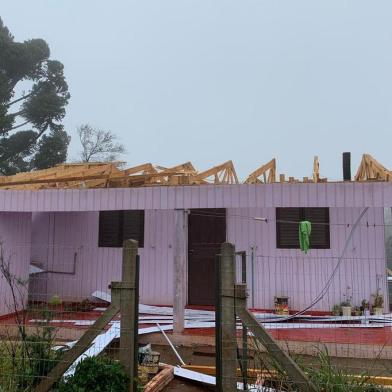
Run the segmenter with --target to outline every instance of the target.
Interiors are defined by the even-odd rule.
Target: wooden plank
[[[313,172],[312,177],[313,175],[313,182],[315,182],[315,183],[319,182],[320,177],[319,170],[319,161],[318,156],[316,156],[314,157],[313,168]]]

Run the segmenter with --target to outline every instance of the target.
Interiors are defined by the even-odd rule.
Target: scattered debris
[[[186,379],[201,383],[206,385],[210,385],[212,386],[216,385],[216,380],[215,376],[208,375],[190,370],[179,367],[174,367],[174,376],[177,377]],[[272,388],[261,386],[254,385],[250,384],[247,389],[252,391],[267,392],[278,392],[277,390]],[[237,386],[237,390],[244,390],[244,384],[238,381]]]
[[[159,329],[172,349],[179,361],[180,361],[181,365],[185,365],[185,363],[181,357],[171,341],[170,340],[165,332],[157,322],[157,325]]]
[[[149,382],[144,386],[144,392],[159,392],[161,391],[173,380],[174,376],[174,367],[169,365],[164,364],[160,364],[160,365],[163,369]]]
[[[145,379],[145,383],[151,378],[158,373],[159,367],[160,353],[152,350],[151,344],[147,344],[146,346],[139,348],[138,353],[138,357],[139,371]]]
[[[76,365],[82,360],[87,357],[99,355],[114,339],[120,338],[120,321],[114,321],[108,331],[96,337],[88,350],[83,353],[70,367],[64,375],[66,377],[73,374],[75,370]],[[140,335],[152,333],[159,332],[159,327],[150,327],[148,328],[138,328],[138,334]],[[160,327],[164,330],[172,330],[174,325],[169,325]],[[70,342],[68,345],[70,348],[78,342]]]

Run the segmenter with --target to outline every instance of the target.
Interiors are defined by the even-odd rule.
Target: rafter
[[[355,181],[388,181],[388,182],[392,181],[392,172],[387,169],[369,154],[363,154],[361,162],[357,172],[355,176]]]
[[[127,175],[146,174],[153,174],[158,172],[151,163],[147,163],[123,170],[123,173]]]
[[[192,183],[197,184],[205,183],[222,184],[237,184],[239,183],[237,175],[232,161],[230,160],[220,165],[216,166],[198,174],[192,178]]]
[[[245,179],[245,183],[249,184],[262,183],[271,183],[276,181],[276,162],[275,158],[263,165],[250,174],[246,180]]]

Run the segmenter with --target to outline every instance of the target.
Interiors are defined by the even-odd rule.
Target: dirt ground
[[[202,365],[215,366],[215,348],[210,346],[202,346],[186,347],[182,346],[176,348],[179,354],[185,363],[191,365]],[[173,365],[179,365],[180,363],[170,346],[166,345],[154,345],[153,350],[158,352],[161,354],[160,361],[166,363]]]
[[[198,384],[193,384],[193,383],[177,379],[175,379],[162,391],[167,392],[192,392],[209,391],[213,391],[216,389],[214,388],[210,388],[202,386]]]

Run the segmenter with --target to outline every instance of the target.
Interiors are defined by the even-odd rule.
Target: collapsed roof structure
[[[240,184],[232,161],[228,161],[201,172],[188,162],[169,168],[148,163],[129,168],[123,168],[123,162],[104,162],[72,163],[60,164],[48,169],[20,173],[13,175],[0,177],[0,189],[31,190],[58,188],[80,189],[87,188],[115,188],[149,186],[166,185],[238,184]],[[368,154],[364,154],[359,168],[355,177],[355,181],[392,181],[392,173]],[[245,180],[244,184],[271,183],[277,182],[276,173],[276,160],[273,159],[251,173]],[[311,177],[304,177],[301,181],[290,176],[286,181],[285,174],[280,174],[278,182],[297,182],[310,183],[326,182],[327,178],[320,177],[318,156],[315,156],[313,164],[313,172]]]

